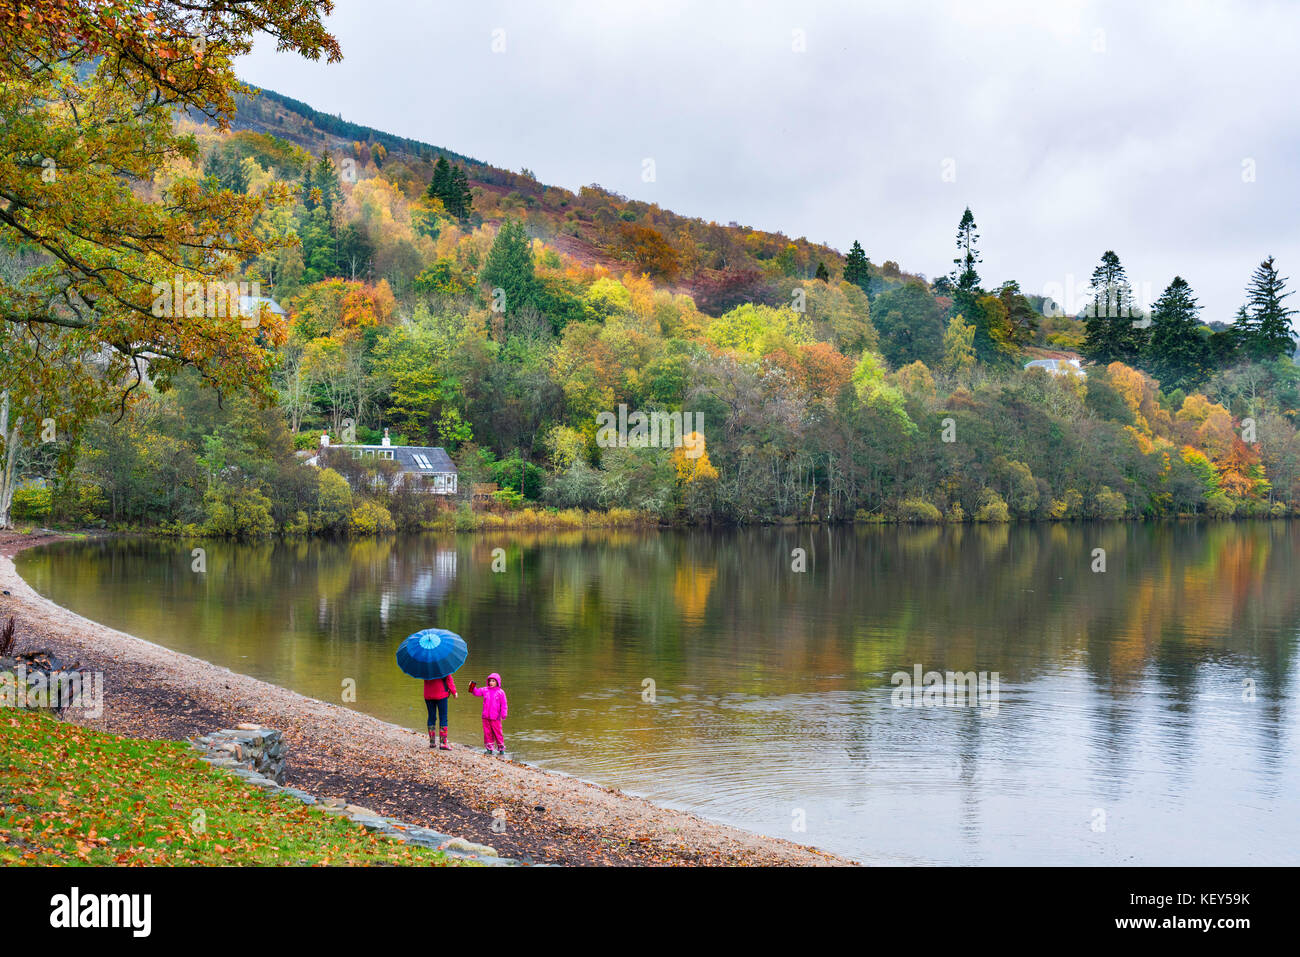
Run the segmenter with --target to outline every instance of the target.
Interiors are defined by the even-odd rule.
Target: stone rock
[[[497,851],[493,848],[468,841],[462,838],[454,838],[443,845],[441,849],[458,853],[488,857],[497,857]]]

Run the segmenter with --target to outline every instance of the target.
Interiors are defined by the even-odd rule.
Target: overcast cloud
[[[358,122],[439,145],[506,168],[530,167],[541,181],[574,189],[591,182],[689,215],[803,236],[844,250],[859,238],[874,263],[891,259],[931,277],[951,270],[957,221],[968,204],[980,226],[985,286],[1016,278],[1028,293],[1085,282],[1105,249],[1117,250],[1140,294],[1158,295],[1176,273],[1190,282],[1205,308],[1201,318],[1231,320],[1254,265],[1272,253],[1294,288],[1300,280],[1297,169],[1300,141],[1291,101],[1299,89],[1300,4],[1251,2],[778,2],[431,2],[427,0],[339,0],[331,24],[344,49],[342,64],[312,64],[263,44],[239,65],[242,77]],[[641,180],[645,158],[654,159],[656,181]],[[944,181],[946,159],[956,179]]]

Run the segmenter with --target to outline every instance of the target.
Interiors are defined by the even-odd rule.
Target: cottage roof
[[[440,447],[412,446],[354,445],[332,445],[330,449],[383,453],[386,459],[391,452],[391,459],[399,465],[403,471],[428,474],[443,473],[456,473],[457,469],[444,449]]]

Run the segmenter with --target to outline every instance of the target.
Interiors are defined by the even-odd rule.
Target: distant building
[[[1082,369],[1080,359],[1038,359],[1027,362],[1024,366],[1026,370],[1032,368],[1042,368],[1054,375],[1071,374],[1086,378],[1086,372]]]
[[[376,459],[393,461],[399,469],[398,484],[433,494],[444,495],[456,495],[458,484],[458,470],[443,448],[419,446],[392,446],[386,431],[381,445],[330,445],[328,434],[321,434],[321,451],[307,460],[307,464],[320,466],[322,457],[338,454],[348,454],[355,459]]]

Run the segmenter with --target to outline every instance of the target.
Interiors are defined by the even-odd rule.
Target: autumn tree
[[[660,232],[651,227],[633,223],[623,223],[619,225],[617,245],[622,256],[635,264],[637,268],[653,276],[669,280],[675,277],[680,269],[680,259],[676,251]]]
[[[953,374],[960,374],[968,371],[975,366],[976,357],[973,344],[975,329],[973,325],[965,321],[963,315],[957,314],[950,319],[943,337],[943,352],[942,369]]]
[[[1040,315],[1021,291],[1019,284],[1012,280],[1003,283],[998,295],[1006,312],[1006,333],[1009,344],[1019,350],[1029,344],[1038,333]]]
[[[273,184],[253,195],[241,195],[181,171],[198,160],[197,141],[174,125],[176,111],[191,110],[227,129],[241,88],[234,71],[235,58],[250,51],[258,33],[272,35],[280,47],[313,59],[339,60],[339,47],[322,22],[333,6],[331,0],[156,0],[145,4],[123,0],[65,0],[56,4],[0,4],[0,155],[0,247],[34,253],[34,268],[0,277],[0,375],[8,394],[9,428],[3,439],[7,459],[24,434],[13,423],[35,423],[39,405],[58,406],[69,432],[111,402],[124,403],[148,376],[163,389],[184,366],[193,366],[217,386],[269,389],[270,359],[263,346],[278,339],[276,328],[246,328],[222,310],[159,310],[157,285],[226,282],[268,245],[252,228],[262,210],[291,200],[289,187]],[[9,525],[8,510],[0,507],[0,526]]]

